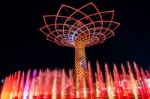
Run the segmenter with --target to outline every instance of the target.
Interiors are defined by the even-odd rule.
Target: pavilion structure
[[[76,82],[87,79],[87,64],[85,52],[85,48],[88,47],[92,46],[96,44],[101,44],[106,40],[114,36],[114,31],[120,24],[120,23],[113,21],[114,17],[114,12],[113,10],[109,11],[101,11],[96,7],[94,3],[91,2],[79,8],[78,9],[67,5],[62,4],[62,6],[61,6],[56,14],[57,15],[44,15],[43,18],[44,22],[44,26],[40,28],[40,31],[44,33],[46,35],[46,39],[49,41],[53,42],[61,46],[66,46],[70,47],[75,48],[75,74]]]

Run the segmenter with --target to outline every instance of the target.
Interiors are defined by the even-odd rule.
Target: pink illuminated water
[[[106,63],[105,66],[105,70],[103,73],[102,71],[99,64],[97,62],[97,71],[94,73],[91,68],[90,63],[88,63],[88,78],[87,80],[85,79],[81,81],[76,84],[75,83],[74,75],[72,70],[69,70],[68,76],[64,70],[52,70],[48,69],[44,71],[42,70],[38,70],[40,71],[34,70],[35,71],[28,70],[27,74],[24,73],[19,71],[14,73],[7,77],[6,78],[3,84],[0,95],[0,99],[74,99],[78,98],[83,99],[97,99],[95,98],[102,99],[150,99],[150,74],[148,70],[144,71],[143,68],[139,69],[136,63],[130,64],[128,61],[127,66],[122,65],[120,66],[113,65],[113,69],[111,71]],[[120,69],[116,68],[119,67]]]

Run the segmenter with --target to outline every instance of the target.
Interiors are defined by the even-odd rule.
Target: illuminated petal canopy
[[[114,12],[113,10],[109,11],[99,11],[97,7],[91,2],[83,6],[78,9],[72,7],[67,5],[62,4],[62,5],[59,9],[56,15],[44,15],[43,18],[45,26],[44,24],[44,26],[40,28],[40,31],[44,33],[46,35],[47,39],[48,40],[56,43],[61,46],[64,46],[75,47],[75,43],[79,41],[84,43],[86,47],[101,43],[102,43],[107,39],[113,36],[114,36],[114,30],[121,24],[113,21],[114,16]]]

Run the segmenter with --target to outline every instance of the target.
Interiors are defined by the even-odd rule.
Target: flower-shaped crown
[[[82,42],[87,48],[87,46],[91,46],[97,44],[102,43],[107,39],[113,36],[114,36],[114,30],[121,24],[113,21],[114,16],[114,12],[113,10],[109,11],[99,11],[97,7],[91,2],[83,6],[78,9],[72,7],[67,5],[62,4],[56,15],[44,15],[43,18],[45,25],[39,29],[47,36],[47,40],[57,43],[58,45],[65,46],[75,47],[77,41],[78,42]]]

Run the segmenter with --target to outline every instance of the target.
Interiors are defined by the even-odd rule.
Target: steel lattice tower
[[[45,25],[46,26],[41,27],[40,30],[42,32],[46,35],[47,39],[48,40],[58,44],[58,45],[63,46],[67,46],[75,48],[75,71],[76,81],[86,79],[87,75],[87,65],[85,52],[85,48],[96,44],[100,44],[104,42],[107,39],[115,35],[113,31],[120,25],[118,22],[114,22],[113,20],[114,16],[114,12],[113,10],[109,11],[99,11],[97,7],[91,2],[87,4],[83,6],[78,9],[72,7],[67,5],[62,4],[56,15],[44,15],[43,18]]]

